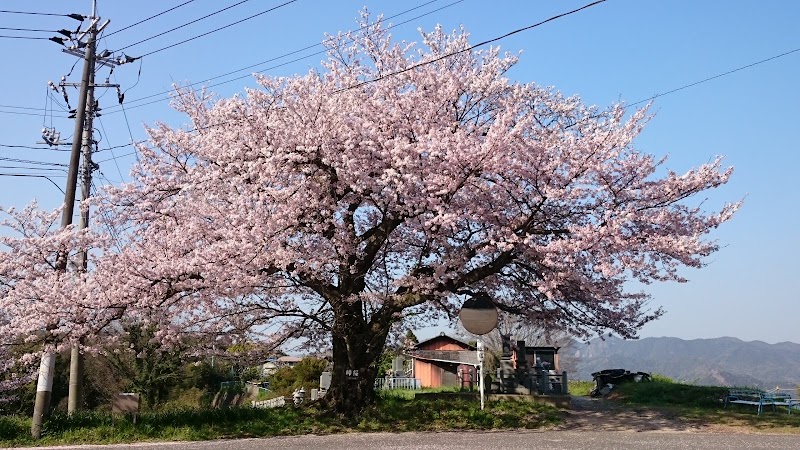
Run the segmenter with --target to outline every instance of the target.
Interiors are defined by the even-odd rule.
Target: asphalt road
[[[751,450],[773,449],[777,450],[800,449],[800,435],[738,434],[684,432],[548,431],[504,431],[500,432],[476,432],[341,434],[336,435],[287,437],[183,443],[152,443],[98,446],[38,447],[38,449],[64,449],[98,450],[103,449],[146,450],[205,450],[312,449],[351,450],[359,449],[382,450],[436,449],[471,450],[507,450],[530,449],[567,450],[581,449],[592,450],[695,449],[712,450],[746,449]]]

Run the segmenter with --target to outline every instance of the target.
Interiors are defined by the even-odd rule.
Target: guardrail
[[[275,397],[277,398],[267,400],[257,401],[252,401],[251,403],[252,407],[257,408],[264,408],[268,409],[285,406],[286,402],[285,397]]]

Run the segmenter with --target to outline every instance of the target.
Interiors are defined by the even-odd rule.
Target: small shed
[[[412,359],[413,377],[419,379],[422,387],[433,387],[456,386],[463,388],[471,387],[477,380],[475,368],[477,361],[476,348],[460,340],[442,333],[442,334],[418,343],[407,354]]]

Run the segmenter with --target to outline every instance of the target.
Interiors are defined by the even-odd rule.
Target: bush
[[[664,375],[656,373],[652,373],[654,374],[651,374],[651,381],[655,381],[663,383],[667,383],[669,384],[674,383],[676,382],[672,379]]]
[[[720,400],[725,394],[728,388],[713,386],[699,386],[677,383],[669,379],[662,381],[657,380],[646,383],[625,383],[617,386],[611,395],[628,403],[652,405],[697,407],[708,408],[717,408],[721,406]]]
[[[313,388],[319,388],[319,378],[328,365],[327,361],[316,358],[305,358],[293,367],[285,367],[280,369],[269,377],[270,389],[278,395],[286,396],[291,395],[294,390],[303,387],[308,391]]]

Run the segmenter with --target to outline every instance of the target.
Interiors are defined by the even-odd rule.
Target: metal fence
[[[377,378],[375,381],[375,389],[378,390],[404,389],[417,390],[422,388],[420,379],[415,378],[397,377],[392,378]]]

